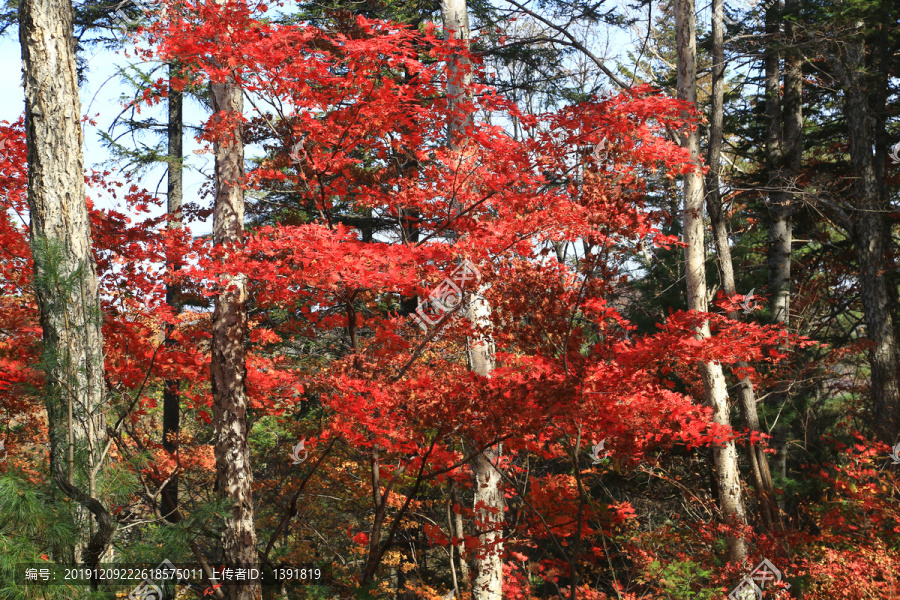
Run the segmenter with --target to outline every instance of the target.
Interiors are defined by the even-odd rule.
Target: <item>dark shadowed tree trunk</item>
[[[862,22],[858,22],[853,36],[842,45],[835,64],[842,86],[843,108],[849,132],[850,157],[853,170],[853,213],[850,228],[859,265],[859,280],[867,337],[874,343],[870,353],[872,406],[876,433],[883,442],[893,445],[900,430],[900,383],[898,379],[898,349],[891,309],[893,305],[886,260],[890,246],[890,223],[887,217],[890,211],[884,179],[880,174],[884,159],[884,148],[878,148],[876,125],[879,121],[876,109],[882,107],[884,81],[876,81],[874,77],[887,78],[887,72],[866,73],[866,49]]]
[[[777,318],[783,314],[786,326],[790,321],[791,272],[792,252],[792,219],[793,207],[797,200],[795,192],[802,162],[803,148],[802,79],[802,65],[803,59],[796,38],[796,28],[791,19],[784,19],[784,35],[785,41],[784,57],[783,94],[781,114],[782,122],[782,164],[779,180],[785,196],[779,199],[783,209],[779,216],[785,220],[785,225],[778,227],[785,232],[778,235],[780,248],[778,255],[782,260],[774,271],[778,274],[775,282],[778,286],[779,296],[783,298],[779,303],[779,310],[773,315]],[[799,9],[799,0],[785,0],[785,11],[789,14]]]
[[[168,118],[167,131],[168,143],[167,208],[170,229],[182,229],[183,181],[183,94],[170,85],[168,91]],[[164,382],[163,401],[163,448],[177,459],[180,429],[180,381],[176,379],[168,379]],[[162,494],[161,511],[170,522],[175,522],[175,512],[178,506],[179,482],[177,472],[165,487]],[[166,289],[166,301],[176,314],[181,310],[178,283],[170,283]],[[171,337],[175,329],[174,325],[167,325],[166,336],[166,345],[170,347],[174,346],[174,341]],[[175,257],[171,257],[167,268],[171,274],[181,266]],[[169,63],[169,80],[177,75],[177,65]]]
[[[802,159],[802,57],[798,48],[793,22],[783,15],[798,9],[798,0],[786,0],[783,8],[776,1],[766,9],[766,20],[769,48],[766,55],[765,101],[767,126],[766,159],[769,191],[768,195],[769,231],[767,263],[771,322],[788,327],[790,323],[791,278],[793,231],[792,214],[797,198],[795,192]],[[789,431],[783,427],[775,433],[779,471],[785,476]],[[772,394],[773,403],[783,406],[788,400],[788,382],[783,382]]]
[[[31,220],[31,239],[35,270],[35,282],[43,336],[43,364],[46,374],[44,397],[48,415],[51,473],[63,492],[76,502],[80,532],[70,560],[95,565],[108,548],[115,531],[115,522],[101,500],[97,482],[107,447],[102,321],[98,279],[92,250],[84,180],[81,117],[75,66],[72,4],[67,0],[22,0],[19,11],[20,39],[24,70],[28,156],[28,201]]]
[[[458,487],[455,481],[451,479],[450,484],[448,509],[450,512],[448,525],[452,538],[457,538],[458,544],[450,546],[456,550],[459,566],[459,580],[455,589],[458,591],[467,592],[471,591],[471,582],[468,564],[466,559],[467,555],[464,542],[465,536],[464,522],[459,508],[461,504],[458,491]],[[453,560],[451,552],[451,561]]]
[[[226,516],[222,540],[225,561],[230,564],[254,567],[258,565],[254,512],[251,490],[252,476],[248,440],[247,417],[245,340],[247,323],[246,290],[246,275],[227,275],[215,299],[211,364],[214,424],[216,433],[215,454],[217,474],[216,483],[220,496],[232,502],[231,512]],[[215,180],[216,188],[213,221],[213,242],[218,249],[226,252],[243,244],[244,194],[241,184],[244,178],[244,155],[240,120],[243,110],[242,90],[229,75],[224,82],[211,84],[212,109],[217,119],[227,119],[234,124],[228,135],[215,143]],[[262,596],[259,584],[228,587],[225,595],[228,600],[256,600]]]
[[[766,53],[765,64],[765,102],[767,129],[766,142],[766,157],[768,176],[770,222],[767,259],[770,303],[773,322],[787,324],[789,320],[792,228],[791,223],[791,194],[788,190],[790,183],[785,168],[786,142],[782,125],[781,76],[781,53],[778,48],[782,45],[781,30],[782,9],[779,2],[772,2],[766,10],[766,31],[770,46]]]

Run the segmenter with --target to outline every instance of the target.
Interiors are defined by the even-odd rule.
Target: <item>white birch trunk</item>
[[[451,113],[449,132],[451,147],[463,145],[466,128],[471,126],[474,121],[474,115],[469,111],[464,111],[460,104],[470,101],[470,85],[472,81],[471,63],[467,58],[457,55],[452,58],[448,66],[448,82],[446,91],[449,101],[449,109]],[[463,40],[467,46],[470,39],[470,31],[466,0],[442,0],[441,7],[445,33],[448,39]]]
[[[496,465],[502,450],[502,444],[485,449],[473,462],[475,517],[481,528],[479,552],[475,559],[476,571],[473,593],[476,600],[499,600],[502,596],[502,583],[503,525],[505,504],[501,486],[501,475]],[[481,376],[490,377],[494,364],[494,347],[490,333],[491,321],[491,307],[482,294],[485,290],[483,286],[471,300],[467,308],[467,317],[481,333],[466,340],[470,370]]]
[[[495,465],[502,451],[500,444],[486,450],[473,460],[475,518],[482,526],[480,537],[481,548],[475,558],[476,572],[472,590],[475,600],[500,600],[502,596],[502,568],[504,503],[500,473]],[[451,148],[459,152],[465,152],[467,131],[474,124],[474,115],[463,104],[471,101],[470,87],[472,77],[470,60],[457,55],[449,62],[447,93],[449,102],[450,120],[448,135]],[[491,321],[491,306],[483,295],[486,287],[482,286],[467,306],[467,317],[480,333],[467,340],[468,367],[480,376],[490,377],[494,364],[494,348],[490,333]],[[442,0],[441,4],[445,35],[469,43],[470,32],[466,0]]]
[[[688,309],[707,313],[707,300],[703,212],[703,183],[699,169],[684,176],[683,239],[685,243],[685,272],[687,289]],[[679,98],[696,104],[696,51],[695,10],[693,0],[676,0],[676,41],[678,60],[677,85]],[[733,441],[713,448],[714,468],[718,489],[720,510],[725,521],[730,524],[744,525],[746,521],[742,498],[736,448]],[[730,425],[727,390],[722,367],[718,362],[699,364],[705,390],[707,404],[713,408],[713,420],[719,424]],[[729,536],[727,542],[730,561],[742,561],[747,555],[746,541],[738,536]],[[682,145],[690,151],[693,160],[699,167],[699,132],[695,130],[683,136]],[[696,333],[699,338],[710,337],[709,325],[705,321]]]
[[[723,143],[725,62],[724,45],[724,0],[712,0],[712,26],[711,31],[713,64],[712,73],[713,77],[709,123],[708,166],[706,202],[714,238],[722,288],[726,296],[736,295],[735,277],[727,230],[727,224],[722,202],[719,176]],[[767,531],[772,531],[773,526],[781,520],[776,518],[778,507],[768,461],[763,444],[751,441],[748,448],[748,457],[753,485],[756,489],[759,502],[759,512]],[[741,415],[745,426],[752,431],[760,431],[757,399],[752,381],[747,377],[738,377],[737,394]],[[737,320],[741,318],[738,311],[729,314],[730,319]],[[745,367],[747,363],[739,362],[737,367]]]

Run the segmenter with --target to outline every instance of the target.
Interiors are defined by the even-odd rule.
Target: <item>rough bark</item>
[[[233,502],[231,512],[225,518],[222,540],[225,563],[257,568],[258,562],[251,485],[252,481],[246,412],[247,402],[245,386],[246,364],[244,345],[247,324],[246,291],[246,275],[227,275],[216,297],[213,318],[211,372],[215,432],[216,483],[219,495]],[[216,188],[213,218],[213,243],[221,250],[227,250],[243,244],[244,195],[241,185],[244,178],[243,142],[239,125],[235,125],[228,137],[215,142],[215,180]],[[212,111],[220,118],[233,119],[243,113],[242,91],[229,76],[224,83],[211,83]],[[255,600],[261,597],[261,590],[258,584],[227,587],[226,600]]]
[[[28,202],[31,220],[31,240],[35,269],[35,284],[43,336],[43,366],[46,372],[44,397],[48,415],[51,473],[63,492],[76,502],[81,529],[71,559],[94,566],[109,547],[116,527],[96,485],[107,440],[106,424],[102,321],[98,279],[92,249],[84,183],[81,117],[75,63],[72,4],[67,0],[23,0],[19,8],[20,40],[23,61],[28,153]],[[95,527],[89,525],[90,515],[97,521]]]
[[[787,324],[789,320],[790,292],[791,245],[792,241],[790,177],[785,169],[785,141],[782,126],[781,75],[781,53],[778,48],[782,42],[780,36],[782,10],[779,2],[774,2],[766,9],[766,31],[770,46],[765,57],[765,101],[767,128],[766,149],[768,179],[770,220],[767,259],[770,303],[773,322]]]
[[[167,211],[170,229],[178,229],[182,228],[183,176],[182,160],[183,152],[183,94],[170,85],[168,92],[168,120],[167,127],[168,149],[167,192]],[[163,448],[177,460],[180,429],[180,380],[167,378],[164,382],[163,401]],[[162,497],[161,512],[172,523],[178,506],[179,483],[177,472],[165,487]],[[181,309],[178,284],[171,283],[166,286],[166,302],[177,314]],[[174,325],[169,324],[166,329],[166,346],[170,348],[174,346]],[[170,274],[180,267],[178,260],[170,260],[166,267]],[[169,64],[169,78],[177,76],[177,65]]]
[[[802,57],[794,41],[794,27],[791,20],[784,18],[778,2],[767,9],[767,25],[773,45],[779,43],[784,50],[770,49],[766,67],[766,102],[770,141],[767,145],[767,159],[769,174],[769,210],[770,222],[768,255],[767,259],[772,322],[788,328],[790,321],[790,309],[793,230],[792,217],[795,198],[794,193],[802,159]],[[781,431],[778,439],[784,441],[777,456],[781,471],[786,471],[789,431]],[[781,406],[788,401],[787,382],[774,392],[774,401]],[[780,91],[779,58],[784,55],[783,86]],[[785,11],[797,9],[798,0],[785,0]],[[783,26],[783,38],[778,36]]]
[[[685,245],[685,275],[687,287],[688,308],[701,313],[707,312],[707,301],[703,214],[703,184],[699,168],[699,132],[695,129],[682,137],[682,145],[689,150],[698,168],[684,176],[683,241]],[[695,12],[693,0],[676,0],[676,44],[678,61],[677,78],[678,98],[696,104],[696,49]],[[741,526],[746,522],[742,498],[735,443],[729,442],[713,448],[713,459],[722,517],[729,524]],[[712,407],[714,422],[730,426],[726,385],[721,365],[717,363],[700,363],[699,368],[704,385],[707,404]],[[727,541],[729,561],[742,561],[747,555],[747,544],[741,536],[729,535]],[[697,330],[698,337],[710,337],[709,323],[704,322]]]
[[[451,512],[451,524],[450,522],[451,537],[457,538],[460,541],[455,546],[459,562],[460,580],[458,588],[466,592],[471,591],[471,582],[464,543],[465,533],[464,525],[462,515],[460,511],[455,508],[460,505],[460,501],[457,484],[451,478],[450,485],[450,492],[449,505]]]
[[[787,298],[784,311],[785,323],[789,323],[791,262],[792,224],[791,219],[793,202],[797,199],[792,190],[796,188],[802,160],[803,146],[802,79],[802,55],[797,45],[794,21],[785,18],[784,27],[786,46],[784,53],[784,89],[782,107],[782,124],[783,132],[782,139],[783,159],[782,184],[786,189],[787,212],[786,217],[788,221],[786,229],[787,241],[787,261],[784,278],[785,285],[783,293]],[[785,9],[789,14],[799,8],[799,0],[785,0]]]
[[[712,90],[709,123],[708,166],[706,203],[713,233],[722,290],[728,297],[736,294],[735,277],[727,230],[727,224],[722,203],[720,180],[721,154],[723,143],[724,77],[725,73],[724,40],[723,29],[724,9],[722,0],[712,0]],[[777,504],[768,461],[761,443],[751,442],[747,449],[753,484],[756,491],[759,505],[759,515],[767,531],[771,531],[775,520],[772,515],[777,514]],[[753,384],[748,377],[739,377],[737,388],[738,403],[744,425],[751,431],[760,431],[757,401]],[[738,311],[728,315],[735,320],[741,319]],[[746,367],[746,363],[738,363],[738,368]]]
[[[898,377],[898,349],[891,309],[892,305],[888,275],[885,264],[890,242],[889,204],[883,177],[879,177],[878,153],[873,154],[872,148],[877,134],[875,127],[877,118],[866,92],[877,88],[866,73],[865,54],[865,43],[860,22],[854,37],[843,44],[836,66],[842,84],[844,99],[843,108],[849,131],[850,156],[854,175],[853,185],[854,201],[851,230],[859,266],[860,289],[867,336],[874,344],[869,353],[872,405],[876,434],[884,443],[893,444],[900,426],[900,381]]]
[[[393,540],[393,530],[388,532],[389,539],[386,544],[382,544],[384,525],[387,514],[388,502],[393,485],[397,480],[398,472],[386,485],[382,482],[380,468],[380,453],[378,447],[373,447],[371,462],[371,478],[373,501],[375,512],[368,544],[369,548],[366,563],[363,571],[362,582],[364,586],[371,587],[382,557]],[[395,518],[395,523],[399,523],[402,514]],[[398,587],[402,583],[398,580]]]

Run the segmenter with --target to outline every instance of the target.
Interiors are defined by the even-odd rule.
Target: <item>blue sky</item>
[[[133,51],[127,58],[123,51],[111,52],[98,47],[88,55],[89,69],[80,92],[82,114],[88,114],[97,121],[97,126],[85,125],[85,168],[110,168],[111,156],[101,142],[100,131],[106,131],[124,104],[120,96],[128,91],[117,74],[117,68],[134,62]],[[17,37],[4,36],[0,41],[0,81],[8,82],[0,96],[0,120],[13,122],[24,112],[24,96],[22,86],[22,68],[20,48]],[[188,170],[185,174],[185,197],[187,202],[196,198],[204,178],[196,169],[208,171],[213,163],[210,156],[193,154],[200,147],[190,134],[185,134],[184,145]],[[165,174],[164,166],[160,165],[151,169],[139,179],[139,183],[152,192],[156,191],[158,183]],[[196,104],[185,101],[185,116],[188,121],[199,124],[206,115]],[[98,206],[123,208],[110,199],[99,196],[97,189],[88,192]],[[165,121],[165,104],[154,107],[142,109],[142,116],[152,115]],[[158,192],[164,196],[165,188],[164,181]],[[201,228],[195,228],[198,233],[204,233],[201,223]],[[18,36],[18,29],[13,29],[13,36]]]
[[[132,42],[114,53],[97,47],[87,57],[89,68],[80,93],[82,112],[97,120],[97,126],[85,125],[85,164],[87,168],[105,168],[117,172],[109,153],[100,141],[100,131],[106,131],[123,106],[122,94],[132,92],[117,74],[117,69],[135,62]],[[0,80],[7,82],[4,93],[0,97],[0,120],[15,121],[25,109],[21,84],[21,60],[17,29],[11,28],[6,37],[0,38]],[[201,186],[213,167],[211,154],[194,154],[200,148],[190,132],[185,134],[185,202],[197,201]],[[609,55],[610,59],[623,58],[630,45],[627,32],[608,30],[593,40],[600,45],[589,44],[598,55]],[[165,194],[165,165],[158,165],[145,173],[137,182],[149,191]],[[199,124],[207,118],[206,111],[193,102],[185,100],[185,119],[187,123]],[[142,109],[142,116],[152,115],[158,120],[165,121],[165,104]],[[111,207],[116,206],[110,199],[99,197],[96,190],[88,193],[99,207]],[[195,233],[207,233],[210,226],[206,223],[195,227]],[[254,148],[248,148],[248,157],[253,155]],[[614,68],[615,62],[609,59],[608,66]],[[129,140],[122,138],[126,145],[130,145]],[[611,40],[605,39],[605,35],[611,35]],[[151,143],[149,136],[145,141]]]

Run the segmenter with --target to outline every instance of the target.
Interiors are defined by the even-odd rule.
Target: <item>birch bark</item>
[[[723,293],[730,296],[736,294],[735,276],[721,194],[720,168],[723,142],[725,57],[724,52],[724,11],[723,0],[712,0],[712,91],[709,124],[708,166],[706,204],[710,219]],[[762,444],[752,441],[747,449],[753,483],[758,495],[760,516],[767,530],[772,532],[778,509],[770,468]],[[740,377],[737,386],[737,395],[742,419],[746,427],[752,431],[761,431],[757,400],[753,384],[748,377]],[[740,320],[740,314],[736,312],[729,314],[731,319]],[[746,363],[739,363],[738,368],[746,367]]]
[[[502,568],[504,504],[500,474],[496,466],[502,451],[502,444],[487,449],[475,458],[472,466],[475,483],[474,501],[475,517],[480,526],[480,550],[475,557],[475,579],[472,589],[475,600],[499,600],[502,596]],[[474,116],[465,104],[471,101],[470,85],[472,81],[471,65],[466,57],[456,56],[449,62],[447,92],[449,100],[450,124],[448,133],[451,147],[458,152],[465,153],[467,133],[474,121]],[[467,340],[468,365],[472,371],[484,377],[490,377],[494,362],[494,350],[490,332],[491,322],[491,308],[481,289],[470,299],[467,309],[467,317],[479,333]],[[441,5],[445,34],[469,44],[470,34],[466,0],[442,0]]]
[[[699,169],[699,132],[695,129],[682,136],[682,145],[689,150],[698,169],[684,176],[683,235],[688,308],[701,313],[707,312],[707,298],[703,214],[703,184]],[[676,0],[675,7],[676,16],[677,78],[678,98],[696,104],[696,50],[695,9],[693,0]],[[713,448],[714,469],[719,495],[719,508],[726,523],[739,526],[746,524],[735,444],[731,441]],[[705,362],[698,365],[704,385],[707,404],[713,408],[713,420],[719,424],[730,425],[727,391],[722,367],[718,362]],[[738,562],[747,557],[747,544],[741,536],[729,535],[727,541],[729,560]],[[709,322],[704,322],[697,331],[697,337],[710,337]]]

